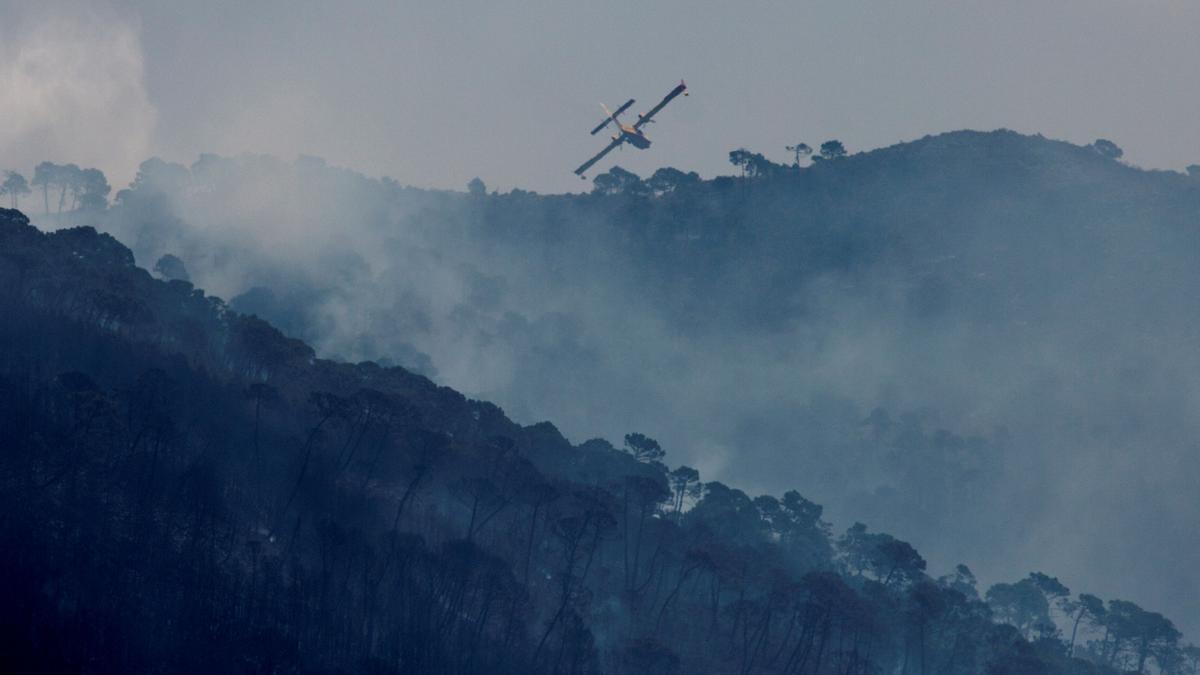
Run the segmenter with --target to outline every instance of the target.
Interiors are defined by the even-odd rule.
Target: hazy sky
[[[571,170],[604,142],[586,133],[602,117],[598,103],[637,98],[636,111],[648,108],[682,77],[693,93],[671,105],[648,131],[655,144],[649,151],[623,150],[614,161],[641,174],[667,164],[709,175],[728,172],[727,151],[742,145],[783,162],[786,144],[840,138],[854,152],[956,128],[1011,128],[1079,142],[1112,137],[1138,165],[1177,169],[1200,160],[1200,90],[1194,85],[1200,50],[1200,3],[1181,0],[1137,0],[830,2],[388,2],[214,1],[189,3],[142,0],[43,4],[0,0],[0,161],[2,167],[25,168],[43,158],[101,166],[122,186],[146,153],[190,163],[199,152],[313,154],[338,164],[419,186],[460,188],[476,174],[494,188],[522,187],[543,192],[583,189]]]

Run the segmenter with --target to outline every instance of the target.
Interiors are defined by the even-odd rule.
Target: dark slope
[[[653,441],[629,437],[630,454],[599,440],[572,447],[549,423],[520,428],[493,405],[472,400],[399,368],[330,363],[256,318],[240,315],[183,282],[154,281],[114,239],[87,228],[40,234],[18,212],[0,212],[0,479],[0,658],[4,670],[24,672],[723,672],[870,673],[909,669],[953,673],[1113,672],[1080,660],[1068,666],[1059,639],[1039,636],[1038,623],[1059,588],[1038,575],[1000,590],[992,602],[1011,625],[995,625],[967,570],[934,581],[924,574],[925,561],[906,543],[856,527],[832,542],[818,507],[794,493],[754,499],[716,482],[696,492],[687,472],[668,472]],[[1113,603],[1112,658],[1165,658],[1179,636],[1159,615]],[[676,499],[694,506],[681,514]]]

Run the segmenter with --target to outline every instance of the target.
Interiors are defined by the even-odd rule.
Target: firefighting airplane
[[[646,149],[651,145],[651,141],[644,134],[640,127],[651,122],[653,117],[672,100],[680,94],[688,95],[686,84],[681,80],[680,84],[670,91],[665,98],[645,114],[639,114],[636,122],[632,125],[623,125],[617,117],[635,103],[634,99],[628,100],[614,112],[610,112],[606,105],[601,104],[607,116],[602,122],[591,131],[592,136],[596,134],[611,122],[617,127],[618,133],[612,136],[610,144],[575,170],[574,173],[585,179],[584,173],[605,155],[625,142],[639,149]]]

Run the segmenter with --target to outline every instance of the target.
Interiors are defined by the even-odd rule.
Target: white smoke
[[[139,162],[147,157],[157,113],[147,94],[139,23],[135,18],[123,16],[108,7],[72,6],[55,11],[0,0],[0,93],[0,168],[30,171],[39,161],[71,162],[104,170],[115,187],[131,179]]]

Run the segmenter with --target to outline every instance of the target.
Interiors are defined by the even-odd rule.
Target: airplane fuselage
[[[632,126],[620,125],[622,140],[639,149],[646,149],[650,147],[651,141],[642,133],[640,129],[636,129]],[[616,135],[612,139],[617,140]]]

